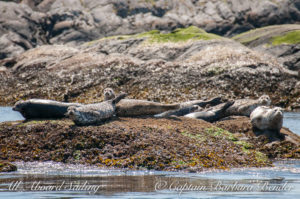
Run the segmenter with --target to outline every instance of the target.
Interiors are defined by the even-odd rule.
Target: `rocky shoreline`
[[[243,167],[260,167],[271,166],[273,158],[300,158],[300,137],[284,127],[281,131],[285,138],[271,142],[265,135],[255,135],[248,117],[237,117],[211,124],[201,120],[178,117],[166,119],[160,119],[149,117],[142,118],[115,118],[103,125],[79,127],[74,125],[72,121],[67,119],[59,120],[35,120],[27,122],[5,122],[0,124],[1,133],[0,138],[1,153],[0,159],[11,162],[16,161],[52,161],[75,164],[86,164],[109,168],[148,169],[175,171],[181,170],[195,172],[210,168],[219,169],[225,169]]]

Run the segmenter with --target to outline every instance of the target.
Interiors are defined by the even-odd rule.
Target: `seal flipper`
[[[116,104],[121,100],[127,96],[127,94],[123,92],[121,93],[117,96],[117,97],[112,100],[112,104]]]

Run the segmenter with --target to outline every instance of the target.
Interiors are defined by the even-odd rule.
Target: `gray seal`
[[[203,111],[191,113],[183,116],[185,117],[197,119],[201,119],[204,120],[208,122],[213,122],[217,121],[225,116],[226,109],[231,106],[234,102],[233,101],[230,101],[223,103],[216,106]]]
[[[23,100],[16,102],[13,108],[14,111],[16,111],[20,112],[25,119],[56,119],[65,117],[65,114],[70,106],[77,107],[81,106],[83,104],[75,103],[68,103],[60,102],[52,100],[38,99],[31,99],[29,100],[23,101]]]
[[[184,107],[179,109],[167,111],[159,114],[154,115],[154,117],[159,118],[164,118],[174,116],[183,116],[185,115],[201,109],[198,105],[191,105],[193,106]]]
[[[279,132],[282,127],[283,123],[283,114],[280,107],[271,108],[266,106],[261,106],[259,107],[258,107],[251,113],[250,118],[252,125],[254,129],[258,129],[263,131],[266,130],[276,131]]]
[[[271,105],[271,101],[269,96],[267,95],[262,95],[259,99],[255,100],[251,99],[245,99],[235,100],[234,104],[226,110],[226,114],[224,115],[228,116],[237,115],[250,117],[251,112],[256,108],[260,106],[269,106]]]
[[[76,125],[85,125],[96,124],[104,121],[111,118],[115,113],[116,108],[116,104],[128,94],[122,93],[116,97],[116,98],[99,103],[85,105],[78,107],[74,107],[72,106],[68,108],[68,112],[66,114],[69,118],[73,120]]]

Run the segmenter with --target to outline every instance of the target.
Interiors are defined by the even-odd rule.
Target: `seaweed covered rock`
[[[279,133],[276,131],[270,131],[264,132],[256,131],[253,127],[248,117],[240,116],[234,116],[222,120],[224,121],[219,121],[215,123],[216,126],[231,132],[236,137],[243,143],[245,142],[250,143],[248,147],[246,145],[245,151],[247,148],[254,148],[259,151],[266,155],[270,158],[300,158],[300,137],[292,132],[287,128],[283,127]]]
[[[5,162],[0,160],[0,173],[3,172],[8,172],[17,171],[17,167],[13,164],[8,162]]]
[[[51,120],[31,121],[26,123],[12,122],[1,123],[0,145],[2,153],[0,155],[0,160],[18,161],[16,160],[31,161],[46,161],[50,160],[59,162],[72,163],[92,164],[97,166],[140,169],[173,170],[191,169],[197,171],[209,168],[217,168],[222,169],[240,167],[254,167],[269,166],[271,163],[268,158],[254,148],[249,149],[245,152],[239,140],[229,132],[204,121],[180,117],[175,119],[139,118],[118,118],[99,126],[86,126],[82,127],[74,126],[73,122],[69,120]]]
[[[2,62],[3,66],[0,72],[0,104],[10,105],[21,99],[39,98],[63,101],[67,98],[70,102],[89,103],[103,100],[101,95],[103,88],[110,87],[118,92],[123,91],[129,94],[129,98],[142,99],[166,103],[182,102],[192,100],[217,97],[232,98],[255,98],[268,93],[275,105],[286,107],[295,102],[299,98],[298,73],[286,69],[275,59],[256,52],[232,40],[208,33],[192,25],[188,28],[177,29],[169,33],[164,33],[157,30],[133,35],[126,35],[114,36],[93,41],[74,47],[59,45],[46,45],[29,50],[12,60]]]

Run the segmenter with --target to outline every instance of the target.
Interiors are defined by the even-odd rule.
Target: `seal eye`
[[[262,117],[258,117],[257,120],[259,122],[261,122],[262,121]]]

